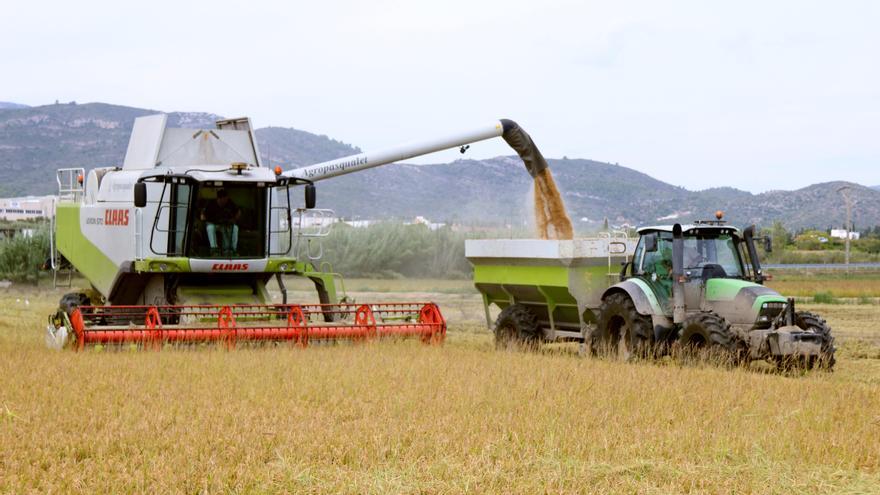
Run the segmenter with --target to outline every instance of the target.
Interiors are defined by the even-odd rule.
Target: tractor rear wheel
[[[638,313],[632,300],[627,294],[618,292],[607,296],[603,301],[599,310],[598,328],[594,332],[592,338],[592,346],[595,351],[618,357],[622,360],[629,360],[635,358],[646,358],[652,356],[653,342],[653,335],[651,317]]]
[[[526,306],[519,304],[513,304],[502,310],[497,319],[494,330],[496,349],[533,348],[538,346],[541,342],[543,337],[535,316]]]
[[[747,345],[736,337],[732,331],[730,325],[723,317],[711,312],[701,312],[687,318],[682,327],[682,331],[679,341],[685,358],[697,357],[704,359],[717,360],[726,365],[739,365],[747,362]]]
[[[804,311],[796,313],[795,323],[801,329],[821,335],[822,339],[820,355],[817,360],[811,360],[806,363],[808,369],[814,366],[823,369],[832,370],[836,361],[834,355],[836,350],[833,344],[834,339],[831,334],[831,330],[826,321],[816,314]]]

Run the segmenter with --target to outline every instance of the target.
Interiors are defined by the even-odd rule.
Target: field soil
[[[359,301],[433,300],[439,303],[451,327],[444,346],[426,346],[414,341],[329,345],[298,349],[286,345],[229,352],[214,346],[157,352],[124,350],[50,351],[43,344],[44,326],[63,291],[14,286],[0,291],[0,492],[318,493],[879,493],[880,481],[880,304],[801,305],[828,318],[840,345],[836,371],[778,374],[761,365],[739,370],[666,361],[629,364],[578,356],[576,346],[550,346],[539,352],[495,351],[478,294],[466,282],[349,280],[348,293]],[[291,297],[304,303],[314,299],[304,286],[292,284]]]

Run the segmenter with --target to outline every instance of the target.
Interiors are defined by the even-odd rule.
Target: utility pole
[[[850,186],[843,186],[837,190],[844,198],[846,206],[846,223],[844,227],[845,231],[845,254],[846,274],[849,275],[850,271],[850,241],[852,225],[852,200],[850,194]]]

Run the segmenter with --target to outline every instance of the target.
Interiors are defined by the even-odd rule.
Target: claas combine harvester
[[[263,164],[250,121],[246,118],[217,121],[214,129],[166,128],[166,114],[136,118],[122,167],[58,169],[59,196],[52,233],[52,267],[55,271],[76,269],[91,284],[88,290],[66,294],[49,320],[46,337],[49,347],[82,349],[89,344],[161,346],[170,343],[220,342],[231,348],[242,342],[289,341],[304,345],[315,340],[380,338],[390,336],[416,336],[427,342],[442,342],[447,325],[434,303],[351,303],[336,290],[339,276],[320,263],[322,238],[330,232],[333,211],[315,208],[317,181],[495,137],[502,137],[519,153],[533,177],[547,165],[527,134],[512,121],[501,120],[471,131],[347,157],[286,171]],[[321,304],[298,304],[288,300],[283,276],[300,276],[313,282]],[[274,278],[282,293],[281,305],[272,302],[266,285]]]

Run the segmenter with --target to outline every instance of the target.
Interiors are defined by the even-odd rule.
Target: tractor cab
[[[748,258],[745,242],[737,229],[730,227],[711,226],[695,224],[682,226],[682,255],[684,275],[690,281],[704,283],[708,280],[718,278],[751,279],[752,275],[743,260]],[[656,226],[639,229],[640,237],[634,253],[630,276],[640,277],[653,286],[657,292],[667,298],[671,296],[674,264],[674,243],[672,226]]]
[[[691,224],[643,227],[638,230],[639,240],[635,249],[632,262],[624,267],[622,279],[639,279],[656,299],[665,314],[672,315],[676,306],[681,312],[679,319],[687,312],[721,309],[728,294],[732,297],[742,289],[752,292],[765,293],[764,289],[748,289],[761,286],[766,278],[762,271],[755,246],[754,226],[743,230],[727,225],[719,216],[718,220],[698,221]],[[765,250],[770,250],[769,238],[765,238]]]

